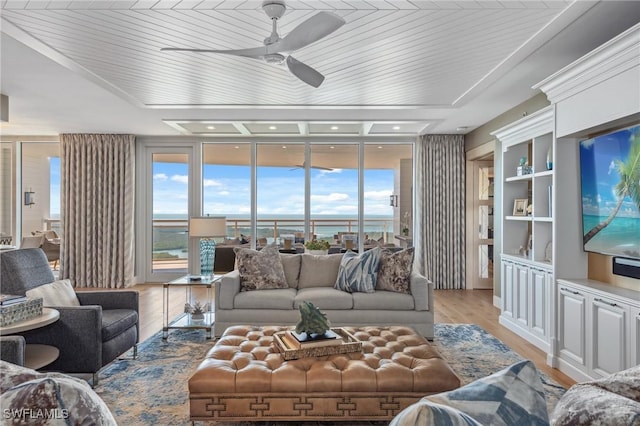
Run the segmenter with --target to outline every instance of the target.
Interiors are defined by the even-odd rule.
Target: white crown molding
[[[640,79],[640,22],[633,27],[607,42],[581,58],[568,65],[539,83],[532,88],[542,90],[547,96],[551,103],[557,103],[613,77],[632,68],[638,68],[639,77]]]
[[[548,106],[504,127],[490,133],[502,142],[502,148],[505,152],[509,146],[528,140],[541,135],[553,132],[554,126],[554,110],[553,106]]]

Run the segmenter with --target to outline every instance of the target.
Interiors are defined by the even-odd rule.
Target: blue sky
[[[614,187],[620,179],[615,167],[615,160],[625,160],[628,155],[633,135],[640,133],[640,125],[580,142],[580,156],[583,210],[585,214],[593,215],[608,216],[615,207],[618,201],[614,191]],[[623,204],[617,216],[622,217],[640,217],[640,212],[636,206],[629,197],[625,197]]]
[[[204,214],[246,215],[250,213],[250,166],[238,166],[210,165],[204,167]],[[258,216],[265,216],[291,214],[298,215],[304,214],[304,170],[300,168],[276,167],[259,167],[257,171],[258,187]],[[358,195],[357,196],[358,180],[357,170],[351,169],[317,170],[311,169],[311,215],[357,215]],[[162,163],[154,163],[153,175],[154,191],[154,214],[187,214],[187,198],[188,170],[186,164]],[[365,171],[364,193],[365,211],[367,215],[393,215],[389,203],[389,196],[393,190],[393,170],[369,170]]]

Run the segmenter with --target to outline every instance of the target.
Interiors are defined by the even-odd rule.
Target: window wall
[[[256,231],[258,246],[277,241],[283,237],[305,231],[305,144],[273,143],[262,143],[257,145],[256,192],[256,208],[257,218]]]
[[[251,144],[246,143],[242,144],[208,143],[203,145],[202,159],[203,157],[202,176],[203,215],[226,216],[228,226],[227,237],[247,240],[251,233]]]

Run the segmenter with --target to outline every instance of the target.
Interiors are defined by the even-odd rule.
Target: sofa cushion
[[[234,299],[234,308],[239,309],[272,309],[289,310],[293,309],[294,303],[294,299],[296,295],[296,290],[291,288],[285,289],[259,290],[237,293]]]
[[[69,279],[63,279],[39,286],[25,292],[28,298],[43,298],[43,306],[54,307],[58,306],[62,307],[81,306]]]
[[[414,254],[414,247],[410,248],[393,253],[388,250],[383,250],[380,259],[380,266],[377,278],[376,289],[397,292],[406,294],[410,293],[410,276],[412,271]]]
[[[375,290],[377,275],[379,267],[381,248],[377,247],[360,254],[350,251],[346,252],[341,261],[335,286],[336,289],[352,293],[359,292],[373,293]]]
[[[342,254],[318,255],[305,254],[301,254],[301,265],[299,283],[298,288],[334,287],[340,266],[340,262],[343,256]]]
[[[0,360],[0,387],[4,424],[59,424],[117,426],[116,422],[106,404],[91,388],[85,381],[57,373],[41,373]],[[23,413],[26,417],[16,416],[10,419],[5,416],[14,410]],[[36,417],[39,413],[52,415],[59,418],[47,420],[42,417]]]
[[[289,288],[298,288],[299,279],[301,263],[301,255],[297,254],[282,254],[280,255],[282,263],[287,284],[288,284]]]
[[[623,371],[613,374],[602,379],[581,383],[574,385],[564,394],[555,407],[551,417],[551,425],[576,425],[580,424],[599,425],[629,425],[640,424],[640,365]]]
[[[296,310],[303,301],[307,301],[312,303],[321,310],[349,310],[353,308],[353,299],[351,294],[331,288],[321,287],[313,288],[299,289],[294,301],[294,307]]]
[[[548,418],[546,401],[542,382],[535,366],[530,360],[523,360],[492,375],[482,378],[455,390],[425,397],[424,399],[437,404],[448,406],[460,411],[471,417],[477,422],[484,425],[506,426],[517,425],[548,425]],[[414,425],[411,420],[414,416],[410,414],[416,411],[425,410],[424,406],[415,404],[402,411],[390,424],[399,426]]]
[[[241,291],[288,288],[280,255],[278,248],[274,245],[265,246],[261,251],[244,248],[235,248],[237,267],[240,274],[241,284]]]
[[[387,291],[375,291],[375,293],[353,293],[353,308],[361,310],[397,310],[401,311],[414,309],[414,300],[411,295]]]
[[[135,310],[129,309],[102,309],[102,329],[101,331],[102,341],[105,342],[119,335],[135,325],[138,321],[138,314]]]

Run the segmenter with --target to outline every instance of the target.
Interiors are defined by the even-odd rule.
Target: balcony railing
[[[188,238],[188,219],[153,219],[153,271],[157,270],[183,272],[187,272]],[[257,237],[269,243],[276,241],[283,235],[304,232],[305,223],[304,219],[269,218],[271,219],[257,219]],[[358,219],[347,218],[335,218],[331,219],[310,219],[310,234],[320,240],[326,240],[333,244],[338,233],[358,233]],[[393,242],[393,221],[390,217],[382,219],[365,219],[363,225],[366,239],[381,240],[386,243]],[[239,219],[227,218],[227,236],[232,237],[250,236],[251,232],[251,219]],[[60,219],[45,219],[46,229],[52,229],[62,236],[60,223]]]

